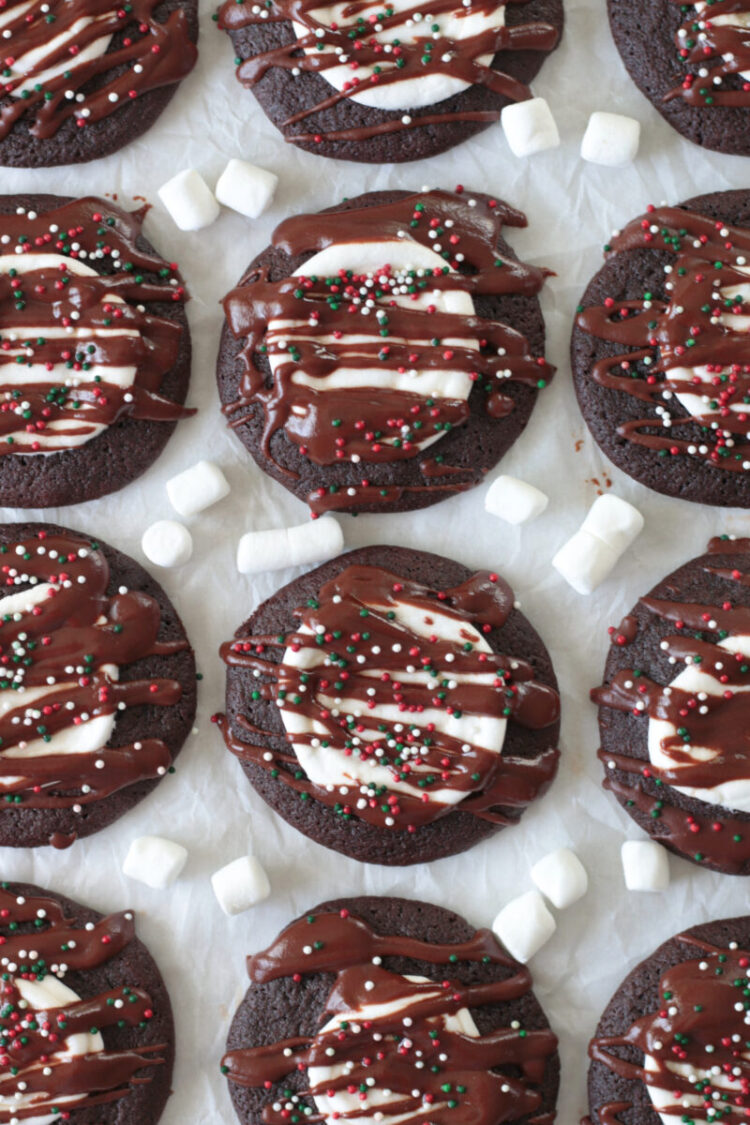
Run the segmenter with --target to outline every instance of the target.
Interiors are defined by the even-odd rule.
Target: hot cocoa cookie
[[[750,540],[722,536],[710,541],[707,553],[685,564],[651,590],[612,633],[612,644],[605,668],[604,685],[592,691],[593,701],[599,704],[600,756],[606,772],[605,786],[640,826],[672,851],[703,866],[732,874],[750,874],[750,772],[746,747],[750,715]]]
[[[576,392],[583,416],[602,451],[623,471],[658,492],[688,500],[723,506],[750,507],[750,366],[748,362],[747,303],[750,296],[750,191],[736,190],[698,197],[676,207],[653,207],[616,234],[605,248],[607,261],[583,294],[573,333],[571,355]]]
[[[75,531],[44,524],[0,525],[0,576],[5,589],[0,600],[0,834],[0,846],[65,846],[108,825],[144,798],[169,771],[193,723],[196,700],[195,660],[179,617],[164,591],[140,565],[115,549]]]
[[[312,511],[379,512],[423,507],[480,483],[523,431],[539,393],[555,371],[543,358],[544,326],[537,297],[548,271],[521,263],[501,236],[503,226],[525,226],[525,216],[497,199],[461,192],[430,191],[412,195],[404,192],[371,193],[322,213],[293,217],[277,227],[272,246],[253,262],[239,284],[224,300],[226,319],[217,366],[220,397],[229,423],[263,469],[310,505]]]
[[[366,862],[401,865],[423,862],[465,850],[487,836],[517,822],[526,806],[548,789],[558,764],[559,702],[553,668],[541,639],[515,605],[511,589],[497,574],[472,571],[443,557],[386,545],[349,552],[290,583],[262,605],[221,650],[228,667],[226,715],[217,717],[227,745],[258,792],[282,817],[317,842]]]
[[[488,930],[475,931],[462,917],[431,904],[394,898],[363,897],[324,903],[289,925],[269,948],[247,959],[252,983],[233,1020],[222,1065],[239,1120],[246,1125],[317,1114],[323,1122],[357,1120],[368,1123],[418,1118],[428,1106],[430,1121],[497,1125],[501,1122],[529,1123],[553,1120],[559,1080],[557,1041],[532,990],[530,971],[512,960]]]

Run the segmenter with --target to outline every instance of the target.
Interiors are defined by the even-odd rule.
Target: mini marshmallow
[[[616,564],[623,552],[630,546],[640,533],[644,525],[643,515],[632,505],[612,494],[599,496],[591,507],[580,529],[560,549],[552,560],[552,565],[578,593],[589,594],[604,581]]]
[[[219,216],[220,208],[213,194],[199,173],[193,169],[187,169],[177,174],[157,191],[171,217],[181,231],[197,231],[212,224]]]
[[[169,520],[163,520],[153,523],[143,534],[141,544],[145,556],[153,563],[161,567],[181,566],[190,559],[193,547],[191,534],[180,522]]]
[[[588,888],[588,878],[586,870],[577,856],[570,848],[562,847],[548,854],[536,863],[531,870],[531,877],[536,886],[557,909],[567,908],[585,895]]]
[[[592,505],[582,525],[582,529],[603,541],[620,555],[631,546],[644,527],[644,519],[640,511],[631,504],[612,494],[605,494],[598,497]]]
[[[531,890],[508,903],[499,913],[492,924],[492,930],[514,959],[525,964],[552,936],[556,929],[556,923],[548,909],[541,894],[536,890]]]
[[[201,460],[191,467],[176,475],[167,482],[166,487],[171,504],[182,517],[189,517],[200,512],[221,500],[229,493],[230,487],[221,469],[212,462]]]
[[[591,114],[581,145],[581,155],[584,160],[602,165],[615,167],[624,165],[633,161],[638,151],[641,127],[639,121],[627,116],[613,113],[597,111]]]
[[[560,143],[558,128],[546,99],[537,97],[509,104],[501,111],[501,121],[510,149],[516,157],[526,157],[546,149],[557,147]]]
[[[604,581],[618,561],[618,553],[600,539],[582,529],[577,532],[561,547],[552,560],[552,565],[579,594],[588,595]]]
[[[626,887],[633,891],[658,892],[668,889],[670,881],[670,874],[667,850],[659,844],[650,840],[637,840],[624,842],[621,849],[621,857]]]
[[[143,836],[133,840],[123,864],[123,871],[125,875],[145,884],[154,889],[165,889],[175,881],[183,870],[188,857],[188,852],[182,845],[161,837],[153,836]]]
[[[268,897],[271,889],[267,875],[261,864],[255,857],[246,855],[236,859],[214,873],[211,877],[212,886],[219,904],[226,915],[233,916],[243,912]]]
[[[273,198],[278,182],[278,177],[271,172],[239,159],[230,159],[216,185],[216,196],[220,203],[250,218],[257,218],[263,213]]]
[[[237,568],[242,573],[249,574],[324,561],[333,557],[340,552],[343,546],[343,535],[340,524],[331,516],[325,516],[317,520],[290,528],[246,533],[239,541],[237,553]]]
[[[540,515],[548,506],[549,498],[537,488],[519,479],[506,475],[501,475],[491,485],[485,497],[485,510],[490,513],[512,524],[517,525],[533,519]]]

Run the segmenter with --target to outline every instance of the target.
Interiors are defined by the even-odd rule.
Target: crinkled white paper
[[[587,690],[599,680],[608,643],[607,631],[655,581],[701,550],[711,534],[750,530],[750,516],[659,498],[612,468],[594,446],[577,411],[569,373],[568,342],[572,313],[610,232],[653,202],[680,200],[697,193],[750,185],[750,165],[739,158],[707,153],[676,136],[630,83],[608,34],[603,0],[569,0],[563,46],[543,67],[534,92],[548,98],[560,126],[563,147],[519,162],[510,155],[498,124],[446,155],[419,164],[377,167],[324,161],[285,144],[234,77],[230,42],[212,22],[210,0],[203,12],[200,62],[153,130],[118,155],[83,167],[0,173],[3,191],[115,194],[125,207],[141,196],[155,201],[158,186],[181,168],[195,165],[212,185],[229,157],[241,156],[279,173],[280,189],[271,211],[254,223],[225,210],[215,226],[195,234],[180,234],[157,201],[145,228],[163,254],[180,262],[193,296],[189,309],[195,353],[190,399],[199,416],[180,425],[164,455],[146,475],[114,496],[78,507],[43,513],[3,511],[3,520],[38,515],[100,535],[141,560],[140,535],[150,521],[173,516],[163,484],[202,456],[218,460],[232,484],[231,497],[189,523],[195,539],[194,559],[182,569],[158,574],[184,618],[203,675],[198,723],[173,775],[119,823],[63,852],[8,850],[1,856],[3,877],[34,880],[106,911],[132,906],[139,912],[138,928],[163,969],[177,1015],[177,1066],[164,1124],[232,1122],[233,1112],[218,1064],[230,1017],[245,989],[245,955],[267,942],[292,917],[332,895],[371,893],[417,896],[458,910],[476,925],[487,925],[506,900],[530,887],[529,866],[549,850],[568,843],[577,850],[592,876],[590,894],[558,919],[558,932],[532,962],[537,991],[561,1040],[563,1075],[559,1122],[574,1125],[585,1108],[586,1045],[602,1008],[626,971],[680,927],[750,910],[749,884],[672,859],[672,889],[656,897],[625,891],[618,857],[622,840],[639,832],[600,787],[595,715]],[[521,256],[555,270],[541,298],[549,331],[548,357],[560,368],[525,433],[503,463],[502,471],[525,478],[551,495],[548,511],[533,524],[515,529],[483,513],[483,487],[420,513],[342,518],[347,546],[391,542],[443,553],[471,566],[496,568],[512,582],[525,610],[548,644],[563,688],[563,753],[560,774],[550,793],[527,813],[522,824],[465,854],[421,868],[391,869],[362,866],[315,845],[280,821],[251,790],[208,718],[222,704],[224,672],[216,650],[258,603],[299,571],[242,578],[233,563],[237,540],[244,531],[302,522],[305,507],[261,473],[222,423],[214,386],[214,363],[221,323],[218,302],[285,215],[324,206],[372,189],[457,185],[500,194],[529,213],[530,229],[510,235]],[[576,595],[550,567],[551,558],[610,479],[613,491],[636,504],[646,516],[646,529],[606,583],[589,599]],[[644,125],[638,162],[622,170],[582,163],[577,150],[589,115],[595,109],[634,114]],[[183,842],[191,854],[182,879],[168,892],[153,891],[122,876],[121,864],[131,839],[148,832]],[[269,870],[272,898],[245,915],[225,919],[211,893],[210,873],[246,850],[254,850]]]

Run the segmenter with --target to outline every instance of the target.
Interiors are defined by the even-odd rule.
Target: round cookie
[[[0,889],[4,1004],[0,1020],[3,1049],[0,1053],[0,1077],[7,1094],[0,1105],[13,1118],[23,1106],[27,1086],[33,1088],[39,1109],[52,1107],[80,1125],[117,1125],[124,1120],[153,1125],[159,1120],[170,1092],[174,1055],[174,1029],[170,999],[156,963],[136,935],[132,911],[105,916],[62,896],[28,884],[2,882]],[[54,1018],[63,1017],[68,1036],[48,1034],[42,1021],[24,1029],[23,1052],[6,1052],[4,1048],[18,1028],[18,1017],[40,1008]],[[39,1076],[39,1057],[47,1054],[50,1066],[43,1069],[49,1085]],[[32,965],[22,962],[27,950],[34,949],[37,959]],[[66,950],[66,965],[60,969],[60,945]],[[67,1060],[60,1058],[65,1047],[70,1051]],[[18,1001],[27,1003],[20,1014]]]
[[[320,1026],[331,1015],[342,1021],[350,1003],[352,1013],[387,996],[413,1009],[408,1038],[399,1035],[400,1049],[392,1032],[404,1030],[382,1012],[363,1025],[354,1070],[357,1090],[374,1089],[373,1101],[356,1099],[368,1122],[367,1110],[377,1105],[385,1125],[394,1117],[378,1099],[384,1078],[402,1092],[400,1080],[411,1079],[403,1093],[412,1113],[421,1107],[422,1098],[408,1092],[415,1085],[442,1121],[441,1091],[454,1086],[450,1112],[457,1125],[470,1118],[492,1125],[500,1121],[524,1123],[552,1118],[560,1080],[556,1040],[532,991],[530,973],[508,957],[490,931],[476,931],[459,915],[427,903],[395,898],[361,897],[324,903],[288,926],[270,947],[247,961],[252,983],[232,1022],[222,1069],[228,1076],[233,1105],[242,1125],[260,1125],[284,1096],[307,1112],[315,1104],[307,1091],[320,1085],[317,1103],[330,1099],[332,1114],[321,1113],[324,1121],[347,1119],[356,1109],[342,1096],[325,1095],[326,1069],[317,1061],[335,1054],[353,1059],[357,1044],[349,1048],[343,1031],[325,1038]],[[453,982],[453,996],[436,1005],[436,1015],[430,1023],[416,1009],[420,992],[403,977]],[[488,1045],[493,1035],[505,1042],[504,1053],[490,1047],[483,1058],[448,1033],[458,1025],[472,1043],[479,1034]],[[272,1046],[285,1040],[293,1043],[292,1062]],[[438,1044],[434,1028],[445,1027]],[[325,934],[325,945],[309,946]],[[454,1013],[452,1026],[446,1027],[448,1011]],[[361,1066],[362,1045],[368,1062]],[[522,1057],[522,1067],[509,1062]],[[412,1051],[419,1052],[416,1068]]]
[[[676,0],[656,0],[644,6],[635,0],[608,0],[609,23],[616,46],[631,78],[662,116],[685,138],[708,149],[743,155],[750,155],[750,88],[746,77],[750,64],[746,30],[739,25],[721,27],[712,21],[709,30],[697,26],[700,21],[699,4],[681,4]],[[750,8],[744,1],[738,4],[722,5],[722,14],[713,5],[711,14],[724,19],[733,12],[746,19]],[[722,57],[724,53],[732,53],[735,62],[727,64]]]
[[[577,398],[585,421],[603,452],[623,471],[655,491],[678,498],[720,506],[750,507],[750,431],[744,406],[750,401],[750,366],[747,362],[747,333],[742,326],[733,331],[731,317],[745,308],[738,294],[750,294],[745,264],[750,248],[750,190],[738,190],[699,196],[675,207],[653,207],[616,234],[605,248],[607,260],[583,294],[572,335],[571,359]]]
[[[555,676],[546,648],[528,621],[513,605],[513,592],[497,575],[479,574],[440,556],[390,545],[351,551],[293,581],[261,605],[221,650],[227,665],[226,715],[218,719],[229,749],[238,757],[249,780],[268,804],[294,827],[319,843],[365,862],[400,865],[425,862],[462,851],[519,819],[525,806],[544,793],[557,772],[560,707]],[[330,682],[326,665],[316,665],[316,652],[351,679],[345,661],[358,667],[343,708],[347,721],[337,719],[341,681]],[[448,670],[470,677],[467,692],[443,675]],[[326,733],[316,750],[309,722],[324,723]],[[310,662],[302,673],[293,662],[294,644]],[[323,645],[305,645],[302,627],[308,638],[322,629]],[[477,679],[485,668],[497,674],[480,689]],[[435,672],[434,677],[416,675],[412,660]],[[427,626],[407,612],[413,602]],[[351,626],[367,618],[367,634]],[[398,640],[392,634],[392,620],[398,620]],[[372,768],[379,758],[389,767]],[[421,721],[406,717],[427,712]]]
[[[333,158],[373,163],[390,163],[427,158],[449,149],[497,121],[504,106],[531,96],[527,85],[537,74],[548,52],[557,46],[563,27],[563,0],[530,0],[492,7],[490,18],[466,4],[439,12],[426,35],[419,35],[419,20],[404,20],[414,7],[399,0],[390,5],[365,4],[353,17],[349,9],[276,1],[272,14],[249,2],[239,7],[228,0],[219,8],[219,24],[232,39],[238,80],[251,89],[265,113],[287,139],[305,150]],[[477,22],[461,42],[462,24],[472,18]],[[495,35],[505,40],[492,58]],[[381,72],[372,89],[376,65]],[[345,51],[345,66],[337,61]],[[508,31],[497,30],[504,21]],[[297,40],[295,26],[304,39]]]
[[[744,1056],[736,1047],[747,1039],[746,1000],[736,985],[746,978],[750,943],[750,917],[738,917],[695,926],[665,942],[627,976],[606,1007],[589,1047],[591,1062],[588,1077],[589,1125],[606,1125],[614,1112],[623,1125],[656,1125],[681,1120],[706,1125],[706,1109],[712,1105],[729,1120],[744,1113],[747,1102]],[[742,1078],[725,1084],[714,1076],[726,1072]],[[648,1083],[644,1081],[645,1060],[649,1058]],[[684,1063],[682,1075],[669,1065]]]
[[[13,63],[5,56],[4,85],[1,97],[0,164],[7,166],[41,167],[85,162],[111,154],[146,132],[170,102],[180,80],[192,70],[197,56],[198,17],[196,0],[137,0],[129,6],[98,6],[95,12],[85,3],[33,1],[20,19],[17,5],[9,6],[0,16],[5,46],[13,51]],[[44,52],[44,43],[52,38],[66,48],[65,62],[53,62]],[[102,24],[100,37],[93,32],[97,23]]]
[[[92,198],[77,200],[47,195],[0,196],[0,238],[7,238],[0,261],[0,279],[5,307],[0,356],[8,376],[0,395],[0,506],[38,508],[76,504],[117,490],[144,472],[161,453],[178,420],[191,412],[184,408],[190,374],[191,344],[184,304],[186,295],[175,266],[164,261],[140,232],[145,210],[130,213],[105,200]],[[30,272],[23,273],[24,254],[15,254],[16,245],[33,245]],[[28,345],[18,353],[13,343],[27,328],[35,332]],[[25,365],[16,366],[16,354],[29,359],[36,381],[24,380]],[[65,288],[70,301],[49,302],[52,289]],[[82,315],[75,307],[79,297],[90,303]],[[23,286],[25,276],[34,278],[32,292]],[[9,408],[18,400],[27,404],[24,411]],[[91,272],[114,280],[102,283]],[[40,327],[49,331],[49,337],[38,337]]]
[[[599,704],[600,757],[606,772],[605,784],[638,825],[673,852],[700,865],[731,874],[750,874],[750,784],[745,751],[746,730],[750,727],[750,660],[744,661],[750,650],[744,627],[750,607],[750,540],[723,536],[710,541],[707,553],[685,564],[651,590],[612,633],[612,643],[605,667],[604,685],[591,691],[593,700]]]
[[[45,689],[24,708],[22,691],[0,717],[2,776],[0,780],[0,846],[66,846],[111,824],[148,794],[171,767],[193,725],[196,703],[195,661],[181,621],[165,592],[137,562],[113,548],[74,531],[47,524],[0,524],[0,577],[19,599],[16,603],[0,602],[0,619],[9,612],[22,615],[0,623],[0,699],[17,684]],[[38,756],[19,757],[25,745]],[[1,668],[10,662],[14,674],[12,678]],[[113,665],[119,670],[117,677],[105,670]]]
[[[544,325],[538,299],[547,271],[520,263],[500,233],[504,225],[525,226],[525,215],[488,196],[436,191],[414,194],[397,191],[369,193],[318,214],[290,218],[274,232],[273,245],[252,262],[238,286],[224,300],[226,318],[217,363],[219,394],[229,424],[263,470],[311,506],[312,511],[381,512],[422,508],[480,483],[523,431],[539,393],[555,370],[543,360]],[[309,261],[321,274],[306,275],[302,267]],[[347,285],[338,284],[343,269]]]

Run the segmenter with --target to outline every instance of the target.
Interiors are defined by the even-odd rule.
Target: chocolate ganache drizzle
[[[746,1118],[750,1107],[750,1005],[748,983],[750,954],[732,941],[727,948],[716,947],[688,933],[679,935],[673,940],[684,948],[685,958],[660,975],[656,1010],[635,1021],[623,1034],[593,1038],[589,1047],[589,1055],[622,1079],[645,1083],[653,1108],[665,1125],[688,1122],[692,1125],[712,1125]],[[633,1107],[627,1100],[596,1106],[597,1125],[619,1125],[621,1115]],[[642,1062],[633,1062],[626,1050],[635,1048],[644,1057]]]
[[[702,0],[686,7],[680,0],[670,0],[687,13],[675,36],[680,62],[698,67],[697,72],[688,73],[681,84],[667,94],[665,101],[679,97],[691,105],[699,107],[722,106],[750,107],[750,0]],[[725,84],[728,79],[738,79],[736,83]]]
[[[608,257],[636,249],[668,250],[675,260],[665,267],[667,300],[656,299],[649,291],[639,300],[606,299],[603,305],[580,309],[576,325],[593,336],[624,347],[622,353],[601,359],[593,366],[589,377],[598,385],[633,397],[644,403],[644,417],[624,422],[617,429],[617,434],[662,456],[688,456],[727,472],[750,471],[750,368],[748,346],[750,319],[750,229],[732,226],[679,207],[649,207],[647,214],[632,221],[605,248]]]
[[[148,304],[185,301],[186,294],[175,267],[137,247],[145,211],[131,213],[98,199],[85,197],[40,214],[28,209],[0,215],[0,455],[45,454],[81,445],[126,416],[142,420],[175,421],[193,412],[159,394],[162,380],[178,359],[182,327],[174,320],[145,311]]]
[[[383,4],[370,0],[345,0],[328,5],[320,0],[269,0],[265,4],[246,0],[227,0],[219,7],[218,26],[231,33],[255,24],[280,23],[291,25],[288,42],[237,61],[237,77],[246,88],[255,86],[273,67],[285,70],[290,81],[306,74],[320,74],[331,87],[331,95],[292,115],[281,124],[284,129],[300,126],[300,132],[285,135],[286,141],[319,143],[323,140],[363,141],[376,135],[457,121],[490,122],[499,119],[499,110],[437,111],[413,116],[408,113],[365,126],[320,132],[315,128],[305,130],[305,120],[348,99],[378,108],[402,110],[434,105],[475,84],[513,101],[531,98],[530,88],[493,65],[494,56],[505,51],[549,52],[556,46],[560,33],[552,24],[536,20],[507,27],[505,18],[506,0],[431,0],[426,9],[412,0],[392,0]],[[522,5],[528,0],[509,0]]]
[[[315,490],[307,497],[313,512],[354,508],[361,503],[388,503],[405,491],[459,490],[475,483],[473,470],[443,463],[443,456],[424,457],[424,451],[468,419],[470,390],[479,382],[486,395],[486,410],[492,418],[503,419],[514,410],[514,400],[502,390],[510,381],[541,389],[555,371],[543,358],[530,356],[527,339],[510,325],[478,316],[471,296],[536,295],[549,272],[503,256],[496,247],[503,225],[525,226],[525,216],[501,202],[464,199],[460,193],[433,191],[348,211],[296,216],[283,222],[274,232],[273,245],[293,257],[316,251],[293,275],[271,281],[267,267],[254,268],[223,301],[229,329],[242,343],[242,375],[237,400],[223,406],[232,426],[241,426],[251,408],[263,411],[262,451],[288,479],[298,475],[274,456],[271,440],[281,429],[307,460],[331,470],[344,461],[362,465],[362,483],[344,488],[335,483]],[[369,484],[366,466],[398,462],[419,457],[424,485],[381,487]],[[469,482],[428,483],[434,478],[450,478],[452,473],[471,476]]]
[[[242,1086],[268,1089],[296,1070],[305,1070],[309,1088],[301,1096],[312,1099],[317,1111],[303,1117],[311,1122],[357,1119],[365,1123],[397,1121],[403,1125],[494,1125],[523,1118],[538,1125],[551,1125],[555,1113],[539,1112],[542,1102],[540,1088],[547,1064],[558,1044],[551,1030],[525,1030],[517,1021],[481,1036],[468,1009],[518,1000],[531,990],[530,972],[507,957],[490,931],[480,930],[466,943],[443,944],[378,933],[346,909],[307,916],[289,925],[268,949],[248,959],[248,974],[254,983],[290,978],[298,982],[309,973],[336,973],[317,1034],[228,1052],[222,1066],[230,1081]],[[459,961],[491,962],[513,970],[505,979],[467,985],[450,979],[450,966]],[[409,957],[444,967],[440,981],[392,972],[381,963],[387,957]],[[266,1125],[282,1125],[299,1106],[300,1095],[272,1096],[261,1114]]]
[[[118,913],[80,927],[66,915],[58,900],[38,894],[20,894],[5,882],[0,887],[0,968],[3,1004],[0,1013],[0,1124],[38,1125],[54,1120],[67,1120],[72,1109],[107,1104],[127,1096],[132,1086],[151,1081],[144,1071],[164,1063],[165,1044],[129,1049],[107,1050],[101,1032],[111,1027],[145,1027],[154,1014],[150,997],[142,988],[119,987],[81,999],[64,981],[69,970],[77,976],[105,964],[127,948],[135,935],[132,913]]]
[[[6,0],[0,11],[0,32],[3,38],[3,68],[0,72],[0,88],[5,96],[0,107],[0,140],[4,139],[22,118],[30,118],[29,133],[43,140],[54,136],[66,120],[73,119],[80,129],[102,120],[147,91],[174,84],[192,70],[197,56],[184,9],[177,6],[163,21],[154,16],[160,0],[129,0],[121,5],[110,0]],[[119,40],[110,51],[113,36]]]
[[[42,530],[33,538],[0,547],[0,583],[7,591],[0,599],[0,791],[2,808],[72,808],[76,811],[138,781],[163,775],[171,765],[171,754],[165,742],[154,738],[117,746],[115,721],[118,712],[136,705],[174,706],[183,692],[179,681],[159,678],[120,680],[119,669],[151,655],[168,655],[188,648],[186,640],[158,642],[161,619],[158,603],[148,594],[123,588],[113,595],[107,594],[110,578],[108,561],[98,545],[71,532],[49,533]]]
[[[658,683],[639,667],[619,669],[608,684],[591,691],[591,698],[602,707],[616,709],[648,723],[648,760],[603,749],[598,753],[608,772],[604,787],[653,818],[653,835],[702,861],[714,862],[724,870],[741,872],[750,861],[750,834],[747,814],[743,818],[731,813],[750,813],[750,608],[733,602],[733,587],[750,587],[750,540],[719,537],[710,541],[707,554],[736,557],[737,566],[704,565],[705,572],[726,582],[726,598],[719,604],[702,604],[649,597],[640,598],[640,605],[674,627],[674,633],[666,635],[659,644],[673,666],[683,668],[670,684]],[[688,796],[718,807],[714,816],[689,813],[668,801],[667,785]],[[615,643],[625,647],[638,635],[635,618],[626,618],[615,635]]]
[[[553,747],[532,758],[502,754],[507,721],[538,730],[554,725],[560,713],[557,691],[535,679],[530,663],[492,650],[483,635],[505,622],[513,607],[513,592],[499,576],[480,572],[453,590],[435,591],[374,566],[350,565],[323,586],[318,596],[295,613],[300,623],[294,632],[273,636],[244,636],[222,645],[221,655],[230,667],[251,670],[258,682],[251,698],[276,702],[291,749],[283,753],[271,748],[280,735],[256,728],[245,715],[218,718],[227,746],[242,761],[254,763],[302,795],[310,795],[346,819],[356,818],[382,828],[412,832],[457,808],[502,826],[516,819],[508,810],[522,809],[545,790],[556,773],[559,751]]]

